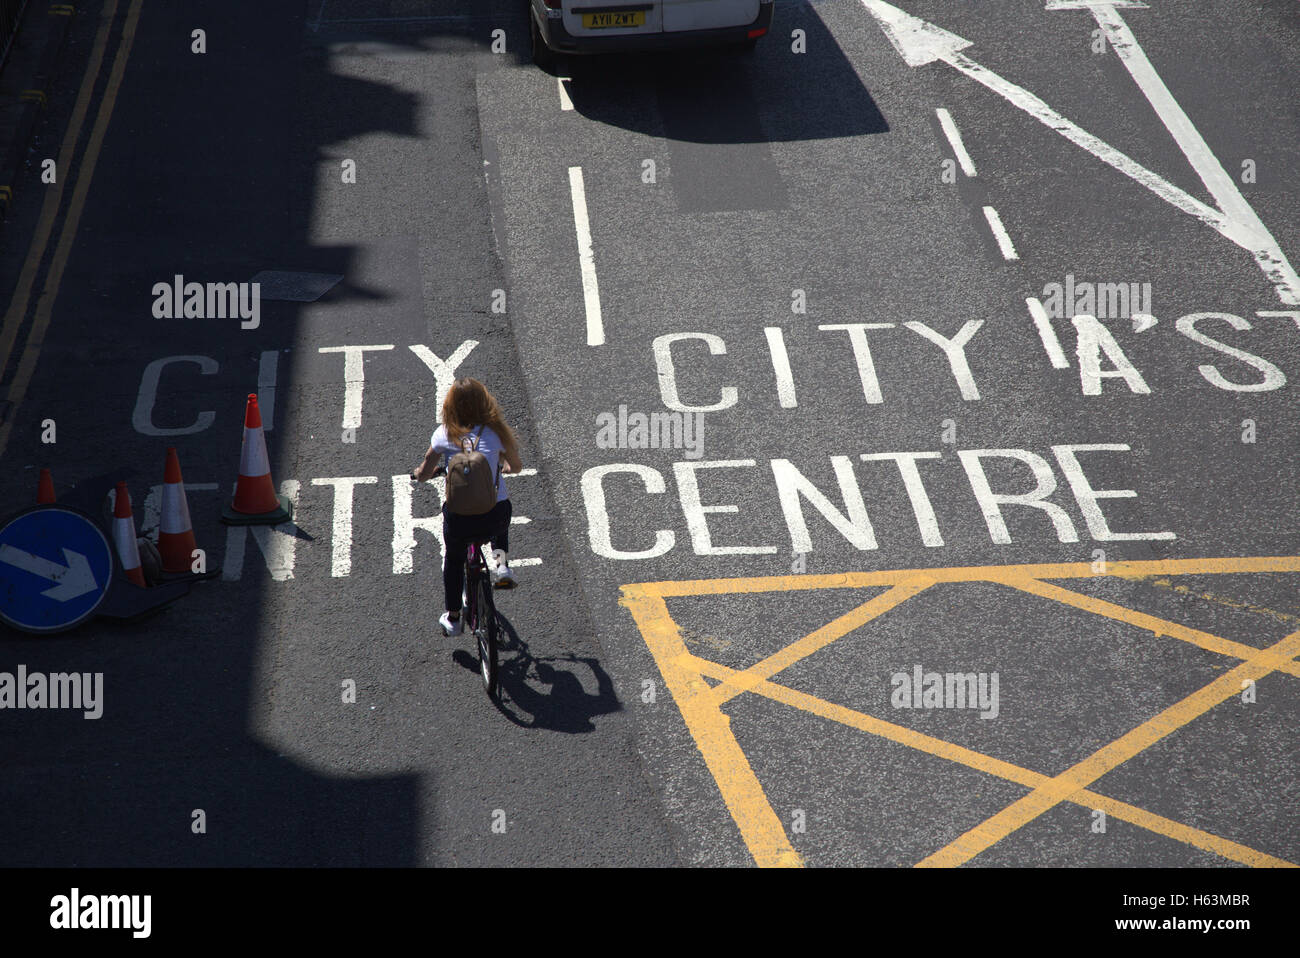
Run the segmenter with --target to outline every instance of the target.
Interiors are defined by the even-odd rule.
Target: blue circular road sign
[[[106,535],[89,515],[58,505],[43,505],[16,515],[0,527],[0,621],[26,632],[49,633],[67,630],[89,618],[103,601],[113,578],[114,564],[112,547]]]

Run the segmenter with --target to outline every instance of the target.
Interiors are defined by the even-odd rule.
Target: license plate
[[[582,23],[585,28],[591,29],[612,28],[623,28],[645,26],[645,11],[632,11],[623,13],[611,12],[582,14]]]

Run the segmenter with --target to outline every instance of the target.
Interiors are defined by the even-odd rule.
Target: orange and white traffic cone
[[[158,540],[158,546],[163,571],[169,573],[190,573],[193,554],[197,547],[191,521],[178,457],[174,447],[169,447],[167,451]]]
[[[128,489],[125,481],[119,481],[116,485],[113,526],[113,538],[126,577],[141,588],[146,586],[142,568]]]
[[[51,473],[48,468],[41,468],[38,483],[38,495],[37,504],[52,504],[56,502]]]
[[[232,504],[223,511],[221,519],[225,524],[275,524],[290,520],[292,516],[292,504],[286,496],[277,494],[272,480],[264,433],[256,394],[249,394],[247,398],[245,422],[238,479]]]

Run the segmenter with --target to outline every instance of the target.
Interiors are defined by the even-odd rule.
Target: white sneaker
[[[498,589],[511,589],[517,587],[517,582],[508,566],[500,565],[492,573],[493,585]]]
[[[460,635],[463,630],[463,614],[454,620],[450,618],[449,613],[444,612],[440,618],[439,623],[443,631],[445,636],[453,636]]]

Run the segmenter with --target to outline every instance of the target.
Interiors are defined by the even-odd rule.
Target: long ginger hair
[[[475,379],[466,377],[457,379],[446,395],[441,409],[442,421],[450,441],[459,446],[463,437],[479,426],[484,425],[492,429],[500,438],[510,459],[518,460],[518,449],[517,440],[511,428],[506,424],[500,405],[483,384]]]

